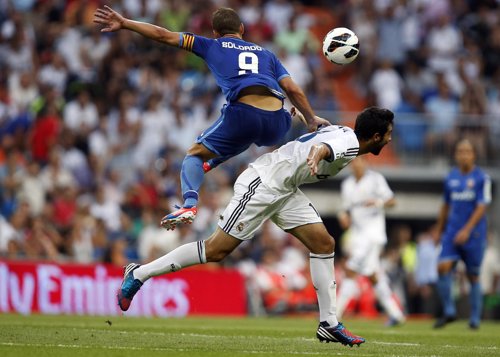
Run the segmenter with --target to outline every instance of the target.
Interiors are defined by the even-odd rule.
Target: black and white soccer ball
[[[355,33],[349,29],[344,27],[339,27],[333,29],[326,34],[323,41],[323,53],[330,62],[340,65],[345,65],[354,61],[359,53],[359,40]]]

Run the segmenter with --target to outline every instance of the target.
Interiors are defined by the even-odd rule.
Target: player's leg
[[[360,292],[357,280],[358,274],[363,274],[366,264],[366,259],[372,248],[372,244],[367,241],[365,236],[361,235],[351,236],[352,241],[350,246],[352,246],[349,257],[346,263],[346,275],[342,282],[337,299],[337,316],[342,317],[346,307],[351,299],[356,298]]]
[[[381,268],[380,262],[380,258],[384,245],[381,243],[368,241],[368,242],[364,244],[364,250],[361,250],[361,255],[358,266],[354,265],[352,267],[357,269],[359,273],[369,278],[374,288],[375,295],[378,301],[389,318],[387,325],[390,326],[395,326],[404,322],[405,319],[404,314],[394,295],[389,283],[389,279],[385,273]],[[366,239],[367,235],[364,234],[360,236]],[[359,243],[359,246],[363,247],[362,243]]]
[[[317,338],[322,342],[339,342],[345,345],[358,345],[365,342],[364,338],[355,335],[346,329],[342,323],[338,321],[336,313],[336,286],[334,264],[334,251],[335,243],[333,238],[327,231],[323,223],[314,223],[300,226],[289,230],[289,232],[299,239],[310,251],[310,269],[312,281],[316,291],[320,313],[320,322],[317,331]]]
[[[486,239],[476,239],[474,240],[469,240],[460,250],[464,262],[467,270],[467,275],[470,285],[469,297],[470,309],[469,325],[471,329],[478,329],[480,325],[481,319],[483,298],[479,275],[481,268],[484,256],[486,244]]]
[[[174,272],[190,266],[210,262],[220,261],[234,250],[242,241],[234,238],[217,228],[216,232],[207,240],[188,243],[177,248],[163,256],[145,265],[140,265],[132,263],[125,268],[124,279],[117,295],[118,303],[121,309],[124,311],[128,310],[133,298],[143,284],[152,277]]]
[[[359,296],[360,290],[357,281],[358,274],[350,269],[346,269],[345,273],[345,277],[342,279],[338,294],[337,295],[337,315],[339,319],[343,317],[345,309],[351,300],[356,298]]]
[[[389,317],[389,322],[388,320],[387,326],[395,326],[400,324],[405,321],[405,317],[403,312],[400,306],[396,300],[393,292],[389,284],[389,280],[385,272],[379,272],[378,274],[374,274],[371,279],[374,284],[374,288],[377,299],[384,310]]]
[[[452,294],[453,276],[453,270],[456,263],[460,257],[457,247],[454,243],[454,238],[455,234],[452,232],[443,236],[441,240],[441,249],[438,266],[438,276],[437,287],[438,293],[442,307],[442,317],[438,319],[434,325],[434,328],[440,328],[451,322],[456,321],[456,309]]]
[[[456,320],[456,309],[452,294],[453,276],[453,270],[456,260],[441,260],[438,265],[438,278],[437,287],[438,293],[442,307],[442,317],[438,319],[434,325],[434,328],[439,328],[443,327],[447,324]]]
[[[352,334],[338,320],[336,314],[336,286],[334,264],[334,255],[335,241],[326,229],[317,211],[304,194],[299,190],[289,197],[277,213],[271,219],[281,228],[298,238],[310,251],[310,271],[312,280],[318,300],[320,322],[317,331],[317,336],[320,341],[331,342],[338,342],[349,345],[360,344],[366,341],[363,338]]]

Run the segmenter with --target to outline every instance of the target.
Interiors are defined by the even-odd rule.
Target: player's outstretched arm
[[[318,144],[311,147],[310,151],[306,160],[308,167],[309,167],[311,176],[316,175],[318,170],[318,165],[321,160],[326,159],[331,156],[331,152],[327,145],[323,144]]]
[[[318,126],[323,125],[325,126],[330,125],[330,122],[322,118],[315,116],[313,111],[307,98],[301,88],[289,77],[284,77],[279,83],[281,87],[285,92],[292,103],[304,117],[307,124],[308,130],[312,132],[317,130]]]
[[[122,29],[130,30],[138,33],[145,37],[173,46],[178,46],[179,42],[179,33],[170,31],[162,27],[147,23],[131,20],[126,18],[106,5],[102,8],[98,8],[95,12],[93,21],[96,23],[104,26],[101,30],[101,32],[113,32]]]

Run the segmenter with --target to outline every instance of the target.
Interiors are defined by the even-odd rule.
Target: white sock
[[[206,263],[205,248],[205,240],[189,243],[188,243],[177,248],[163,256],[147,264],[141,266],[133,271],[134,277],[142,282],[144,282],[152,277],[177,271],[183,268],[194,265]]]
[[[328,254],[316,254],[310,253],[310,268],[312,281],[316,291],[319,308],[320,322],[326,321],[331,326],[336,326],[338,322],[336,315],[336,284],[334,270],[334,253]]]
[[[341,284],[337,301],[337,316],[339,319],[342,318],[343,313],[349,302],[353,298],[358,297],[360,292],[358,284],[355,279],[346,278],[341,281]]]
[[[378,281],[374,288],[376,296],[379,302],[382,306],[386,313],[392,318],[398,321],[402,321],[404,318],[404,314],[395,300],[386,277],[381,277]]]

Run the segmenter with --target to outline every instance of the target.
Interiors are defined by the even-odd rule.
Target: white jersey
[[[341,193],[344,210],[349,211],[351,218],[351,236],[356,245],[367,243],[384,243],[387,241],[384,207],[366,206],[366,202],[380,199],[385,202],[392,198],[394,194],[384,177],[380,173],[370,170],[366,170],[363,176],[359,181],[352,175],[343,180],[341,187]]]
[[[334,176],[351,161],[357,156],[359,149],[359,142],[354,132],[351,128],[342,126],[331,125],[312,133],[305,134],[294,141],[289,142],[272,152],[263,155],[249,165],[258,172],[263,184],[271,190],[281,193],[295,192],[300,185],[308,183],[312,183]],[[331,157],[327,160],[321,160],[318,165],[318,174],[312,177],[306,161],[312,146],[321,143],[327,144],[331,151]]]

